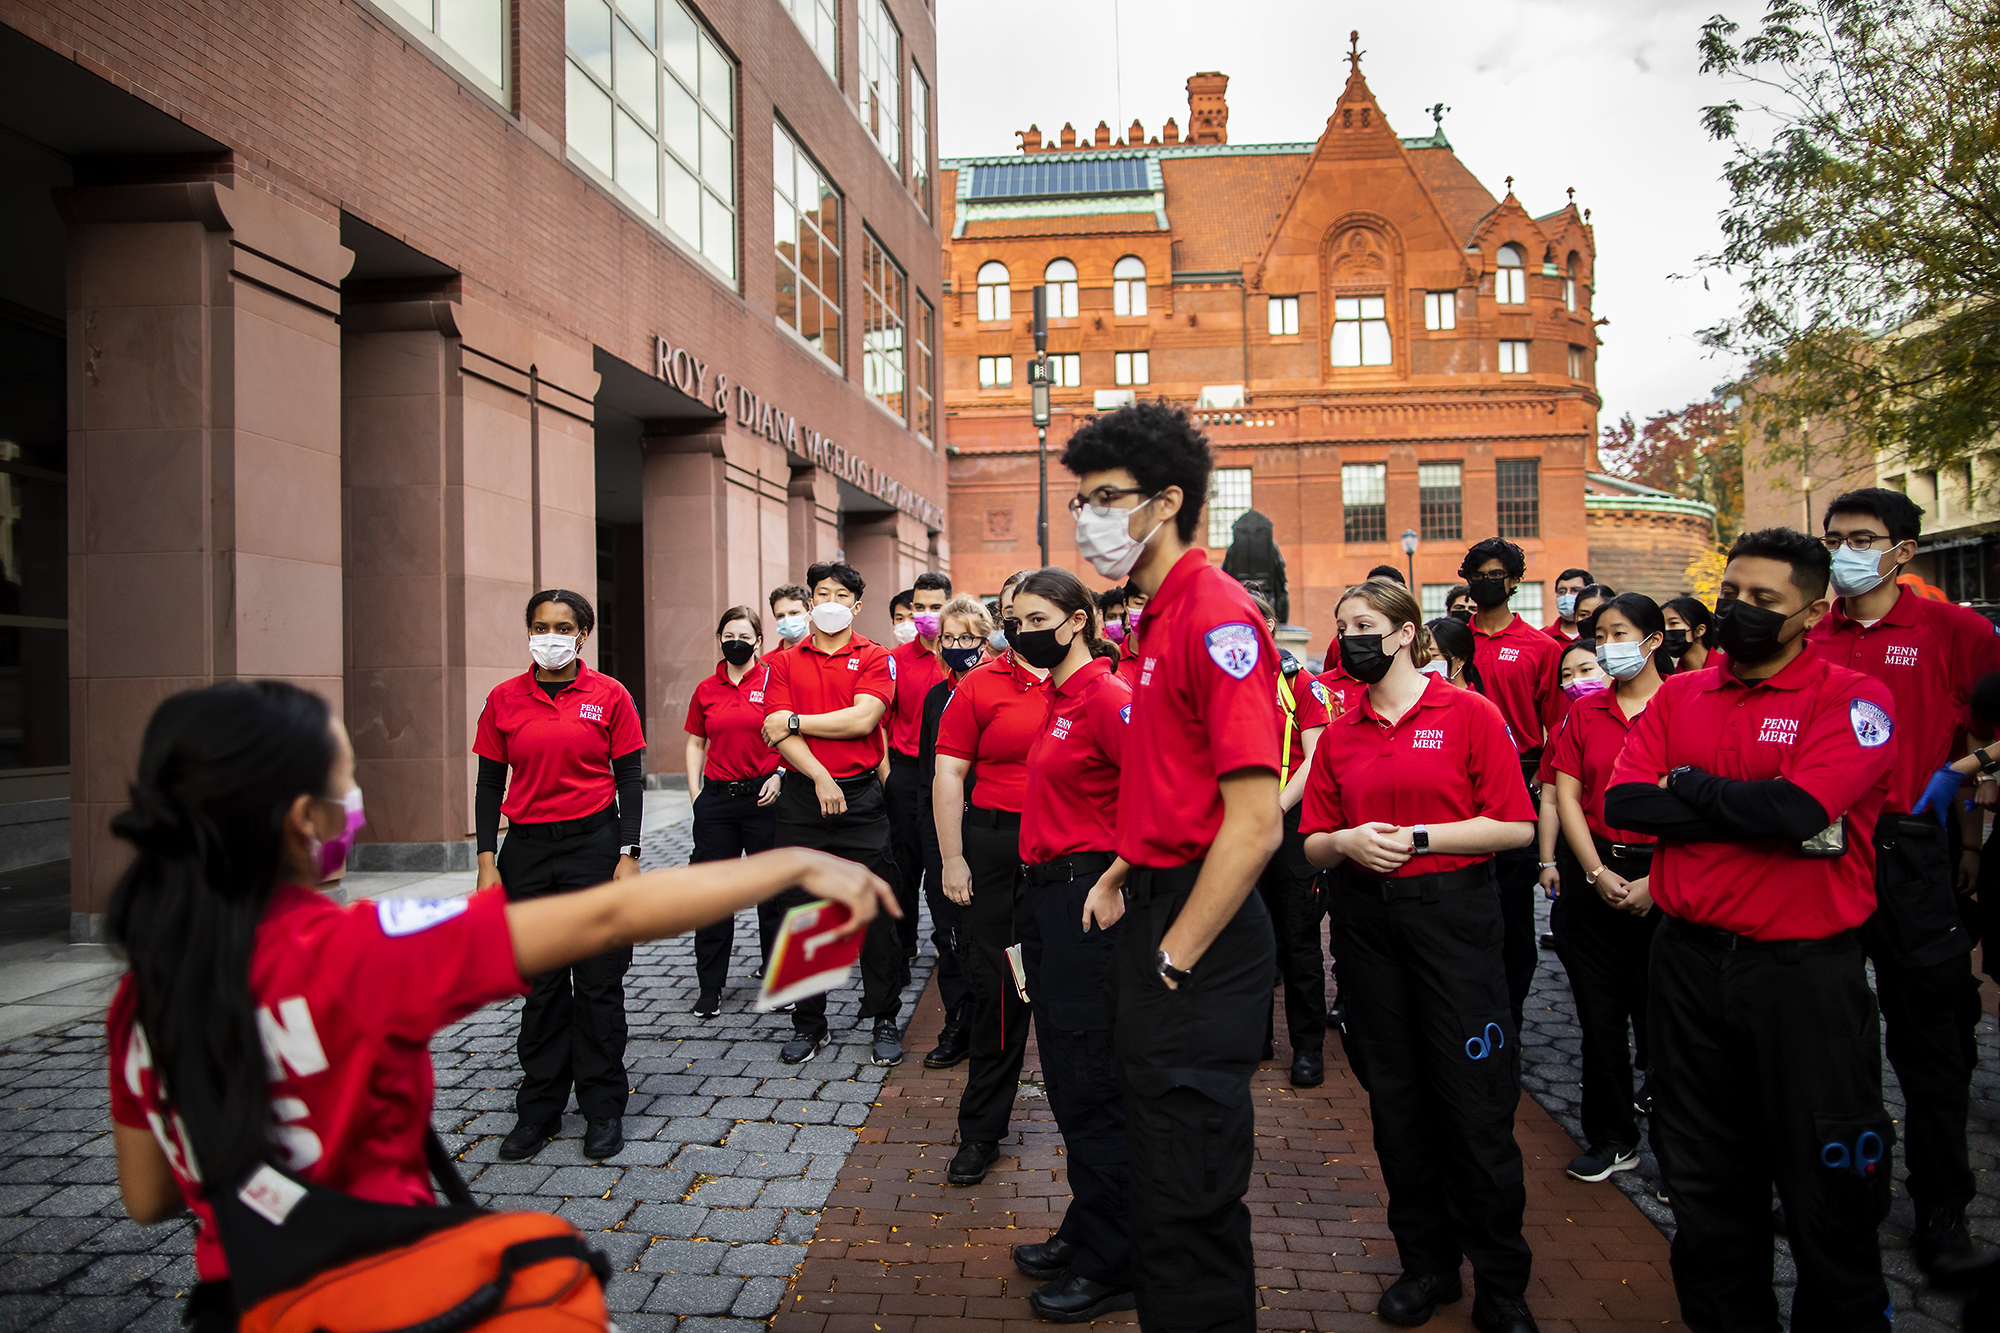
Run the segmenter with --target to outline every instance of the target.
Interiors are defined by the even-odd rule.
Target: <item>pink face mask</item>
[[[1605,677],[1580,677],[1565,683],[1561,687],[1566,696],[1573,702],[1578,701],[1590,695],[1605,690],[1609,683]]]
[[[935,639],[940,632],[940,617],[939,613],[919,612],[914,614],[913,620],[918,636],[924,639]]]
[[[1134,609],[1127,612],[1126,621],[1126,633],[1136,633],[1143,613],[1143,609]]]
[[[1104,637],[1114,643],[1122,643],[1126,634],[1125,626],[1117,622],[1107,622],[1104,627]]]
[[[320,879],[325,880],[344,867],[359,830],[364,826],[365,820],[362,791],[357,787],[348,792],[341,802],[345,811],[345,823],[343,831],[332,839],[318,845],[317,863]]]

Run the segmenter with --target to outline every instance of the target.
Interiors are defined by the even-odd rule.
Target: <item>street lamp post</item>
[[[1414,556],[1419,546],[1418,534],[1412,529],[1406,529],[1401,538],[1402,549],[1406,556],[1406,568],[1408,572],[1409,586],[1414,596],[1417,590],[1414,578]]]
[[[1039,477],[1038,502],[1038,537],[1041,565],[1046,568],[1050,564],[1049,538],[1047,430],[1050,419],[1050,391],[1047,354],[1047,285],[1035,285],[1032,290],[1032,323],[1036,358],[1029,364],[1033,424],[1037,428]]]

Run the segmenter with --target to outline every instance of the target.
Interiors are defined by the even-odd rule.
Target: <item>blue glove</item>
[[[1933,813],[1942,827],[1946,824],[1964,777],[1954,769],[1948,766],[1939,768],[1930,779],[1921,798],[1913,805],[1912,814],[1922,814],[1928,810]]]

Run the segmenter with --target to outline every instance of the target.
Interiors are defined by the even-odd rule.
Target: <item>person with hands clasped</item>
[[[1643,595],[1628,593],[1606,602],[1596,613],[1593,658],[1610,684],[1574,699],[1547,757],[1563,836],[1555,858],[1560,868],[1560,893],[1550,914],[1558,952],[1568,974],[1582,1032],[1584,1152],[1567,1167],[1572,1179],[1595,1182],[1638,1165],[1636,1108],[1649,1094],[1634,1096],[1628,1025],[1641,1069],[1647,1064],[1646,1010],[1648,957],[1658,919],[1646,883],[1655,840],[1649,835],[1614,828],[1605,822],[1603,807],[1611,771],[1633,725],[1672,670],[1672,656],[1663,649],[1664,626],[1659,606]]]
[[[691,697],[685,724],[687,734],[686,771],[692,802],[692,863],[731,859],[769,849],[775,838],[778,755],[762,738],[770,668],[756,659],[762,643],[762,619],[747,605],[725,610],[717,629],[721,659],[714,674],[701,680]],[[734,938],[733,916],[697,930],[694,943],[699,994],[691,1012],[704,1018],[717,1016]],[[759,907],[761,957],[767,966],[779,917]]]
[[[960,1144],[947,1169],[948,1184],[978,1184],[999,1154],[999,1141],[1006,1137],[1028,1036],[1029,1016],[1006,951],[1017,942],[1022,900],[1020,834],[1028,751],[1045,718],[1049,699],[1048,670],[1013,643],[1022,626],[1011,614],[1025,570],[1006,581],[1001,593],[1002,627],[1010,646],[996,661],[967,675],[952,693],[939,723],[932,804],[941,857],[943,893],[960,908],[959,953],[968,988],[970,1064],[958,1114]],[[1049,658],[1052,646],[1044,638],[1037,656]]]
[[[285,682],[234,681],[176,695],[159,704],[145,730],[128,807],[112,818],[112,831],[136,850],[110,901],[106,936],[128,965],[105,1016],[118,1188],[128,1215],[143,1227],[191,1210],[197,1220],[194,1285],[183,1318],[198,1333],[236,1330],[239,1302],[209,1191],[235,1191],[267,1161],[314,1185],[385,1205],[435,1204],[427,1151],[435,1087],[429,1043],[439,1030],[482,1006],[529,992],[533,979],[723,918],[788,886],[847,905],[856,931],[896,905],[887,885],[855,864],[796,848],[729,862],[625,875],[608,883],[512,900],[498,885],[446,900],[381,899],[337,906],[312,887],[340,868],[363,818],[350,742],[324,699]]]
[[[1656,836],[1646,887],[1663,916],[1650,952],[1647,1028],[1654,1104],[1648,1127],[1677,1223],[1671,1262],[1684,1321],[1697,1332],[1776,1327],[1770,1196],[1775,1181],[1798,1274],[1790,1326],[1801,1329],[1886,1333],[1890,1325],[1876,1229],[1889,1210],[1894,1130],[1882,1102],[1880,1032],[1858,930],[1876,908],[1874,830],[1888,792],[1900,725],[1889,689],[1864,674],[1826,662],[1807,634],[1826,613],[1830,557],[1818,538],[1788,529],[1762,529],[1735,539],[1719,587],[1718,634],[1728,665],[1669,677],[1634,724],[1613,769],[1603,811],[1607,826]]]
[[[1045,568],[1020,581],[1012,608],[1020,628],[1009,636],[1015,653],[1050,665],[1052,696],[1028,755],[1020,844],[1025,889],[1019,934],[1050,1108],[1064,1137],[1071,1201],[1059,1229],[1044,1243],[1014,1247],[1013,1260],[1023,1274],[1051,1280],[1028,1297],[1037,1317],[1075,1323],[1135,1306],[1130,1260],[1130,1204],[1126,1117],[1112,1061],[1109,999],[1112,960],[1119,941],[1127,865],[1114,854],[1119,778],[1132,694],[1098,649],[1095,601],[1081,580],[1065,569]]]
[[[1532,839],[1535,812],[1521,778],[1517,751],[1494,704],[1421,670],[1431,652],[1416,600],[1402,587],[1377,581],[1348,588],[1337,606],[1341,663],[1367,690],[1323,735],[1308,779],[1302,824],[1309,859],[1332,872],[1331,902],[1351,1064],[1369,1095],[1375,1143],[1390,1196],[1388,1215],[1404,1272],[1382,1295],[1376,1313],[1391,1323],[1412,1326],[1426,1322],[1438,1304],[1461,1300],[1460,1258],[1470,1257],[1477,1282],[1472,1321],[1484,1333],[1530,1333],[1537,1327],[1525,1299],[1533,1257],[1521,1227],[1527,1194],[1512,1120],[1519,1093],[1518,1029],[1510,1011],[1493,856]]]
[[[887,650],[852,630],[866,585],[860,573],[842,562],[822,562],[809,567],[812,632],[794,648],[773,656],[765,692],[764,741],[777,749],[784,769],[776,809],[776,845],[811,847],[855,860],[891,884],[898,882],[882,785],[877,771],[884,754],[880,725],[897,689]],[[882,916],[869,929],[860,959],[864,994],[859,1017],[873,1020],[870,1062],[891,1067],[904,1058],[897,1020],[909,971],[894,920]],[[829,1038],[823,994],[799,1000],[792,1011],[794,1037],[780,1050],[780,1061],[796,1065],[813,1059]],[[790,890],[775,901],[784,910],[805,903],[805,895]]]
[[[622,683],[585,665],[580,652],[594,626],[594,609],[580,593],[557,588],[533,594],[526,611],[527,647],[535,666],[490,690],[477,722],[475,809],[478,889],[503,883],[514,902],[639,874],[645,742],[636,708]],[[502,1161],[531,1158],[558,1131],[573,1088],[585,1121],[584,1154],[596,1160],[619,1152],[630,1082],[623,1061],[627,1033],[623,981],[631,960],[630,948],[616,948],[535,977],[521,1013],[518,1052],[524,1075],[516,1093],[517,1123],[497,1150]],[[501,815],[510,822],[506,846],[494,855]]]

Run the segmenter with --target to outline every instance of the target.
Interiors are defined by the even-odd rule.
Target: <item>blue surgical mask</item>
[[[1643,671],[1651,654],[1644,643],[1622,642],[1611,642],[1596,645],[1596,656],[1601,668],[1610,676],[1620,681],[1632,680]]]
[[[1856,550],[1849,546],[1843,545],[1833,553],[1830,573],[1831,583],[1836,594],[1844,598],[1860,597],[1876,589],[1890,576],[1880,571],[1882,552]]]
[[[776,629],[781,638],[788,642],[798,642],[806,636],[810,622],[805,614],[794,614],[777,618]]]
[[[1573,620],[1575,617],[1578,594],[1572,593],[1565,593],[1558,596],[1556,600],[1556,607],[1560,620]]]

